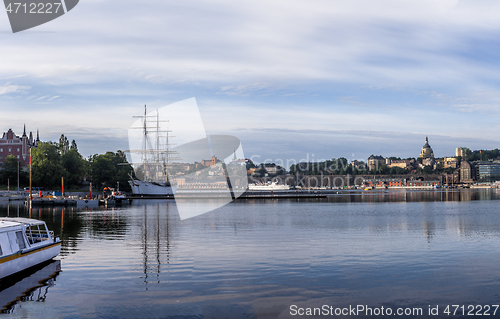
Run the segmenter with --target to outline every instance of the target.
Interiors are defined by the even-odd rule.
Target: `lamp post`
[[[32,150],[30,147],[30,168],[29,185],[29,193],[30,207],[31,209],[32,203]]]

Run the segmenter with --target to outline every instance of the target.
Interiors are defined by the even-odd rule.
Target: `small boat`
[[[119,191],[115,191],[115,189],[113,188],[107,187],[103,189],[103,192],[102,199],[99,200],[99,205],[114,206],[118,206],[123,205],[130,204],[130,200],[123,194]]]
[[[60,239],[55,237],[53,232],[49,231],[44,221],[34,219],[22,218],[0,218],[0,280],[49,260],[60,254],[61,244]]]

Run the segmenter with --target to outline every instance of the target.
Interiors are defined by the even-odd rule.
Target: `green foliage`
[[[67,174],[66,175],[67,177],[65,181],[66,185],[78,185],[84,175],[86,170],[87,162],[83,158],[78,152],[78,150],[74,148],[71,148],[61,156],[62,165]]]
[[[61,134],[58,145],[58,150],[61,155],[62,155],[69,151],[70,146],[69,143],[68,139],[63,135],[65,134]]]
[[[45,187],[52,188],[61,184],[61,177],[66,177],[67,173],[62,164],[61,157],[58,146],[57,144],[50,142],[39,142],[37,148],[33,148],[32,151],[33,160],[32,183],[34,187]]]
[[[499,149],[489,150],[476,150],[471,152],[468,148],[464,148],[465,154],[465,159],[468,161],[487,161],[497,159],[500,157],[500,153]]]
[[[71,143],[70,149],[72,149],[78,151],[78,148],[75,140],[73,139]]]
[[[13,154],[9,154],[3,164],[2,171],[2,181],[6,186],[9,182],[13,190],[16,184],[17,187],[18,175],[19,171],[19,180],[21,185],[25,185],[27,178],[27,172],[22,169],[22,167],[18,166],[19,162]]]
[[[104,154],[98,155],[96,154],[90,157],[89,162],[93,181],[97,187],[101,188],[108,187],[116,187],[118,182],[120,183],[120,190],[131,190],[128,181],[129,179],[128,174],[132,172],[132,168],[128,163],[125,155],[121,150],[116,153],[112,152],[107,152]],[[119,165],[124,164],[126,165]]]

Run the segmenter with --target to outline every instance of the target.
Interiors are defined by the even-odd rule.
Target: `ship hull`
[[[61,245],[60,241],[47,246],[41,247],[32,251],[26,253],[18,252],[14,254],[7,256],[3,257],[0,261],[1,266],[0,277],[2,279],[6,277],[10,276],[19,272],[32,267],[56,257],[60,253]]]
[[[177,190],[177,186],[170,186],[162,185],[155,183],[147,182],[136,180],[130,180],[129,183],[132,189],[132,193],[135,195],[146,196],[173,196],[176,190]]]

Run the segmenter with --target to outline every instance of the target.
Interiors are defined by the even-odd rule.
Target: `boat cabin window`
[[[26,248],[26,244],[24,240],[23,233],[21,231],[17,231],[16,234],[17,242],[20,249],[24,249]]]
[[[32,225],[26,228],[26,235],[30,244],[31,245],[47,240],[51,237],[49,233],[46,228],[42,226],[40,229],[39,225]]]
[[[4,255],[3,254],[2,249],[0,244],[0,256]]]

